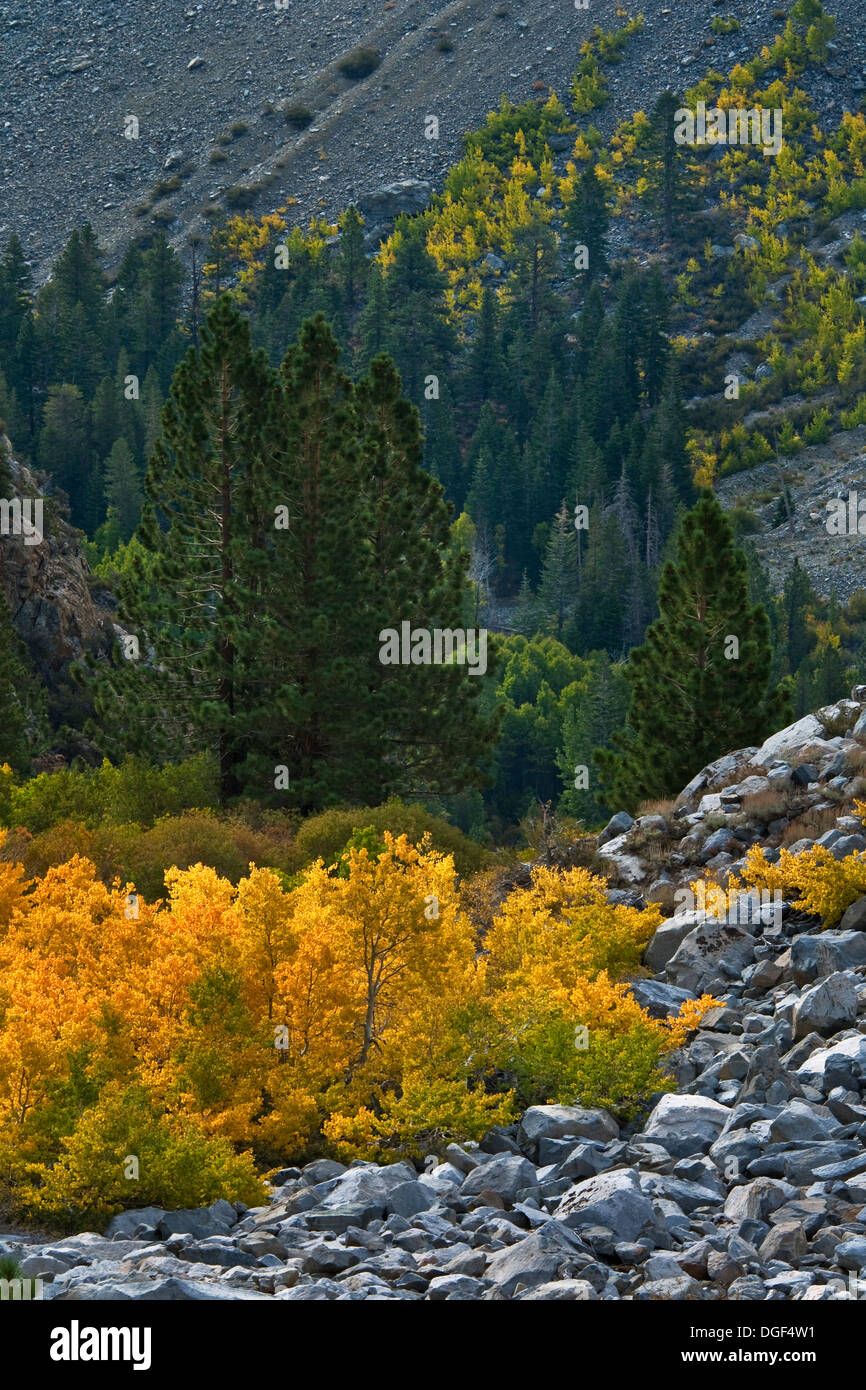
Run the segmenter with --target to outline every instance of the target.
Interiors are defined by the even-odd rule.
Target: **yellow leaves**
[[[22,865],[0,860],[0,939],[9,925],[13,912],[21,903],[27,886]],[[6,830],[0,830],[0,854],[8,834]]]
[[[230,1152],[206,1146],[252,1143],[265,1161],[296,1159],[321,1137],[347,1157],[419,1151],[432,1141],[479,1135],[511,1117],[517,1097],[485,1085],[496,1068],[515,1072],[523,1102],[537,1083],[545,1093],[623,1103],[664,1083],[656,1064],[670,1041],[668,1030],[646,1016],[617,976],[634,968],[661,915],[607,904],[605,883],[584,869],[535,871],[530,889],[512,893],[501,906],[480,953],[469,899],[459,895],[452,858],[386,832],[382,851],[352,844],[335,864],[315,863],[291,892],[270,869],[251,868],[236,888],[205,865],[166,871],[166,900],[149,905],[128,885],[103,886],[90,863],[77,855],[26,890],[14,866],[1,866],[0,892],[9,895],[8,930],[0,942],[0,1128],[14,1132],[17,1152],[42,1161],[44,1178],[66,1139],[87,1152],[89,1125],[127,1125],[130,1086],[147,1099],[162,1146],[175,1144],[158,1115],[190,1120],[208,1155]],[[96,1182],[114,1203],[118,1188],[103,1145]],[[589,1026],[592,1041],[585,1055],[573,1045],[576,1026]],[[115,1097],[100,1119],[93,1095]],[[52,1203],[72,1180],[59,1174]],[[52,1108],[52,1095],[70,1100]]]
[[[746,884],[771,891],[778,890],[798,908],[822,918],[826,928],[836,925],[851,904],[866,893],[866,856],[858,851],[837,862],[827,848],[815,845],[797,856],[782,847],[777,865],[768,862],[761,847],[753,846],[746,855],[742,878]],[[856,803],[860,815],[863,803]]]
[[[687,439],[686,448],[692,469],[693,479],[696,487],[700,489],[713,489],[718,462],[718,455],[700,443],[698,439],[694,438]]]
[[[696,1000],[686,1000],[681,1006],[679,1015],[672,1016],[665,1021],[669,1036],[669,1044],[671,1048],[678,1048],[685,1044],[690,1034],[698,1028],[704,1015],[712,1008],[720,1006],[720,1002],[711,995],[705,993]]]

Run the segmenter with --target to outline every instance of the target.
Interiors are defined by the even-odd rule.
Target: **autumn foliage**
[[[327,1151],[342,1157],[417,1155],[452,1138],[476,1138],[533,1099],[602,1103],[624,1111],[667,1084],[658,1066],[663,1053],[681,1040],[674,1028],[648,1017],[617,978],[635,967],[659,916],[606,903],[604,883],[584,870],[535,870],[530,888],[511,892],[481,929],[451,856],[387,833],[371,848],[360,835],[330,866],[320,858],[291,882],[275,870],[252,866],[236,886],[207,866],[166,870],[164,897],[150,903],[119,880],[107,888],[90,861],[77,855],[28,882],[20,865],[0,861],[0,1182],[7,1205],[61,1222],[86,1214],[96,1221],[127,1205],[195,1205],[221,1196],[253,1204],[262,1200],[261,1171]]]

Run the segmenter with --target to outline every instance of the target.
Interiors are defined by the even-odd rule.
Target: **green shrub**
[[[295,103],[284,107],[283,112],[286,123],[296,129],[301,130],[305,129],[312,123],[314,118],[313,113],[308,107],[302,104]]]
[[[152,1205],[168,1209],[198,1208],[220,1199],[255,1206],[266,1201],[266,1189],[258,1177],[250,1153],[236,1154],[228,1140],[208,1137],[194,1121],[166,1116],[143,1085],[122,1089],[113,1082],[105,1088],[97,1104],[84,1109],[72,1134],[63,1140],[64,1153],[54,1165],[41,1164],[36,1174],[42,1184],[20,1194],[26,1210],[65,1228],[79,1228],[84,1223],[102,1228],[111,1217],[122,1210]],[[127,1177],[129,1157],[137,1159],[139,1177]]]
[[[714,16],[711,22],[711,29],[714,34],[719,35],[728,35],[739,32],[741,28],[739,21],[734,17],[723,18],[722,16]]]
[[[259,190],[256,186],[244,185],[233,185],[225,190],[224,199],[228,207],[241,210],[249,208],[254,202]]]
[[[7,804],[0,803],[0,823],[10,826],[22,826],[36,834],[62,821],[72,819],[94,827],[105,821],[118,823],[133,822],[148,826],[166,814],[176,814],[191,808],[214,808],[218,805],[216,763],[208,754],[197,754],[179,763],[157,768],[143,759],[129,756],[117,767],[105,760],[99,768],[82,770],[65,769],[54,773],[44,773],[18,786],[12,785],[6,792]]]
[[[378,68],[381,62],[381,55],[375,48],[368,46],[360,46],[342,58],[337,65],[339,70],[343,75],[352,80],[358,80],[368,77]]]
[[[443,819],[432,814],[419,804],[407,805],[393,798],[387,803],[377,808],[330,809],[308,819],[299,829],[293,848],[294,867],[299,869],[320,857],[328,864],[336,862],[347,844],[356,833],[371,829],[379,837],[386,829],[394,834],[406,834],[411,843],[417,844],[429,830],[433,848],[444,853],[453,853],[457,872],[462,876],[480,869],[488,857],[484,850]]]
[[[197,863],[205,864],[235,884],[248,873],[250,863],[289,872],[294,864],[287,848],[266,835],[252,830],[234,819],[222,819],[205,812],[191,812],[178,816],[165,817],[144,833],[138,825],[114,826],[109,829],[110,846],[122,868],[121,877],[132,882],[148,901],[165,896],[164,871],[171,866],[186,869]]]

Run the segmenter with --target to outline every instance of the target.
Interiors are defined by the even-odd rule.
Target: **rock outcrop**
[[[63,679],[71,662],[79,660],[93,647],[105,648],[115,635],[113,620],[114,600],[106,585],[94,581],[82,548],[82,534],[68,524],[51,497],[42,495],[45,481],[12,456],[9,441],[0,437],[0,450],[6,450],[12,482],[11,498],[44,498],[44,536],[38,544],[28,544],[24,535],[0,534],[0,588],[8,604],[15,628],[28,651],[37,673],[51,690]]]

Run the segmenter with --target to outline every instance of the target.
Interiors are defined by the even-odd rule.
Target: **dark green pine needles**
[[[420,423],[389,357],[378,356],[357,388],[339,366],[339,346],[322,315],[307,321],[277,372],[261,352],[252,352],[247,320],[226,297],[208,315],[199,352],[192,350],[177,370],[145,483],[147,501],[140,537],[148,553],[121,588],[121,619],[139,644],[137,657],[118,650],[113,665],[96,674],[95,693],[103,745],[174,759],[204,748],[218,756],[222,802],[246,794],[309,812],[339,801],[373,803],[418,789],[444,793],[472,783],[495,734],[495,719],[480,711],[480,682],[463,666],[384,666],[379,660],[379,632],[408,620],[415,627],[460,628],[466,558],[448,549],[450,513],[439,484],[423,471]]]
[[[760,743],[790,718],[786,691],[770,687],[771,650],[769,624],[765,608],[748,602],[746,558],[734,543],[732,529],[717,499],[706,494],[684,518],[676,540],[676,561],[665,565],[659,587],[659,617],[648,629],[644,645],[632,651],[625,670],[632,692],[627,727],[614,741],[617,751],[599,751],[595,757],[604,781],[606,803],[616,808],[632,810],[642,801],[676,794],[706,764],[727,751]]]

